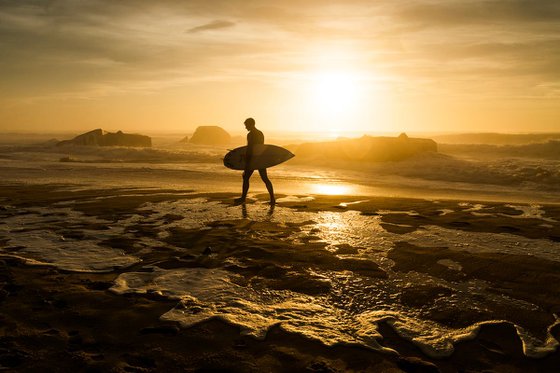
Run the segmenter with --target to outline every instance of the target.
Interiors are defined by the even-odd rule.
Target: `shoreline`
[[[303,164],[293,164],[276,168],[269,175],[277,190],[289,195],[354,195],[396,198],[462,200],[473,200],[489,202],[508,202],[550,204],[559,204],[560,195],[556,187],[537,188],[523,184],[515,186],[501,182],[494,183],[482,182],[452,181],[422,176],[391,174],[388,170],[391,164],[377,164],[377,167],[385,167],[385,170],[356,170],[325,166],[319,167]],[[192,163],[176,162],[172,163],[122,162],[114,163],[108,162],[92,163],[43,161],[29,162],[8,159],[0,165],[0,171],[4,176],[3,183],[11,182],[15,184],[65,184],[88,189],[93,188],[102,189],[108,187],[149,188],[161,189],[162,185],[179,190],[187,187],[214,193],[227,192],[241,193],[241,172],[227,169],[220,162],[210,163],[198,162]],[[251,182],[251,192],[266,192],[264,185],[256,175]],[[417,167],[424,168],[428,166],[419,164]]]

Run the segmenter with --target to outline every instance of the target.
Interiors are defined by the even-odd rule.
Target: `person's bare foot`
[[[242,197],[238,198],[237,197],[234,201],[234,204],[237,205],[244,204],[246,201],[246,199]]]

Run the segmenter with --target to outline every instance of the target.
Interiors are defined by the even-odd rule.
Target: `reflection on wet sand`
[[[326,195],[353,195],[355,191],[352,185],[346,184],[321,183],[313,183],[308,186],[311,194]]]
[[[125,190],[109,191],[82,190],[69,194],[42,188],[41,199],[32,196],[34,188],[28,186],[29,192],[12,194],[5,188],[1,230],[2,255],[73,272],[116,271],[112,290],[119,294],[156,294],[160,299],[180,301],[176,306],[161,313],[163,320],[176,320],[184,326],[190,326],[216,318],[240,327],[244,333],[262,338],[274,326],[327,344],[358,344],[381,351],[389,350],[382,343],[379,327],[386,322],[403,338],[419,346],[426,355],[433,357],[450,356],[462,339],[474,337],[482,327],[503,321],[515,327],[527,356],[543,356],[555,350],[557,343],[553,335],[557,322],[553,310],[560,306],[558,289],[550,285],[560,281],[557,270],[560,259],[558,208],[540,205],[538,213],[522,216],[519,206],[512,207],[502,204],[476,204],[447,201],[408,200],[370,197],[324,196],[287,198],[277,206],[269,206],[253,195],[254,203],[232,206],[232,195]],[[64,248],[73,248],[71,256],[52,248],[62,240]],[[101,268],[98,252],[102,252],[109,266]],[[114,208],[116,194],[127,209]],[[37,235],[49,244],[35,245]],[[507,269],[498,267],[497,262],[508,263]],[[513,273],[527,273],[525,278]]]

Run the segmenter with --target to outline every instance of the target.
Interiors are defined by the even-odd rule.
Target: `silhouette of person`
[[[249,181],[254,171],[249,168],[251,160],[254,155],[254,149],[255,145],[264,144],[264,134],[256,128],[255,120],[252,118],[247,118],[244,122],[245,127],[249,131],[247,135],[246,167],[243,173],[243,180],[242,193],[241,197],[236,199],[234,203],[245,203],[245,202],[249,188]],[[272,184],[268,177],[266,168],[258,170],[259,174],[265,185],[270,195],[270,204],[275,205],[275,198]]]

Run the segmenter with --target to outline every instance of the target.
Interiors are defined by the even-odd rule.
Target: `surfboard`
[[[274,145],[264,144],[260,145],[255,145],[253,149],[253,154],[249,168],[252,170],[269,168],[282,163],[294,157],[294,154],[282,147]],[[226,167],[236,170],[244,170],[246,163],[246,156],[247,146],[239,147],[228,152],[225,156],[223,162]]]

